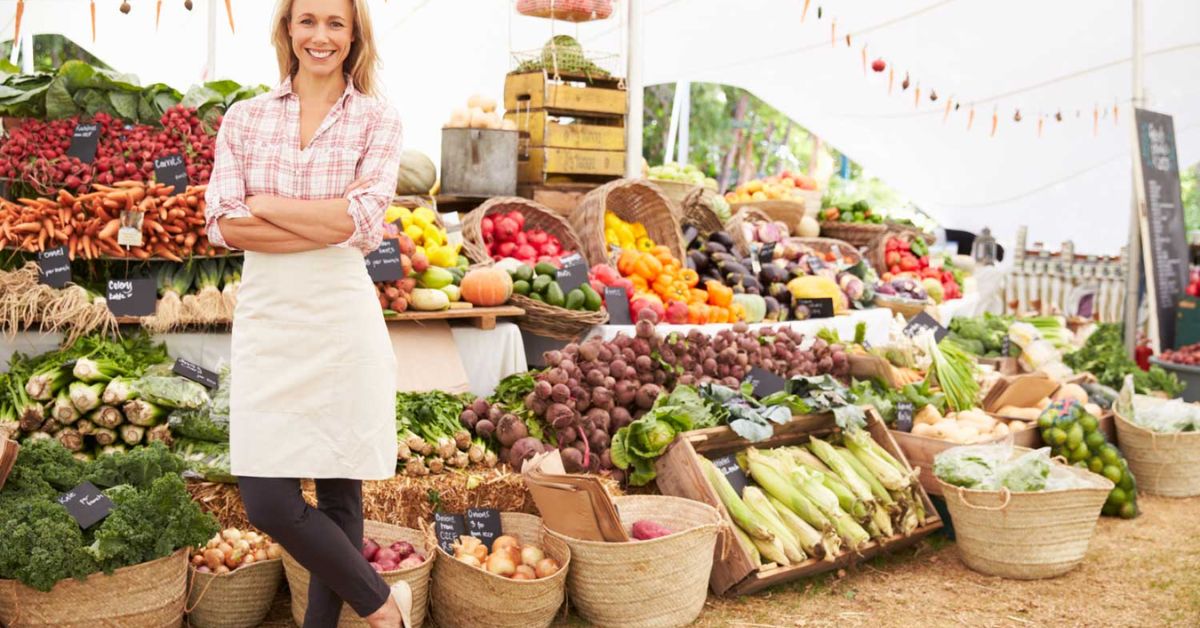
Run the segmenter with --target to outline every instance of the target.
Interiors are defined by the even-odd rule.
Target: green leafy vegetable
[[[1176,376],[1155,365],[1143,372],[1137,364],[1125,351],[1122,325],[1114,323],[1106,323],[1098,326],[1096,330],[1087,340],[1083,347],[1064,356],[1063,362],[1077,372],[1091,372],[1100,383],[1113,389],[1121,389],[1125,375],[1133,375],[1136,393],[1146,394],[1161,390],[1172,397],[1179,396],[1185,387]]]

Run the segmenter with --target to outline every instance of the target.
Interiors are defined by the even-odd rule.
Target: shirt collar
[[[294,94],[292,83],[292,77],[289,75],[277,86],[269,93],[272,98],[282,98],[290,96]],[[346,87],[339,101],[344,101],[347,97],[359,94],[353,83],[352,77],[348,74],[345,74]]]

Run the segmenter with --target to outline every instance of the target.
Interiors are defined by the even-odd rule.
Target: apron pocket
[[[338,391],[344,381],[344,375],[339,365],[346,351],[345,338],[337,331],[327,326],[276,320],[242,319],[235,322],[232,373],[231,404],[248,413],[276,414],[281,413],[329,417],[334,409]]]

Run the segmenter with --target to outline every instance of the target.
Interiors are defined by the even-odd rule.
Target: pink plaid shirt
[[[357,92],[348,78],[344,95],[333,106],[306,149],[300,150],[300,104],[289,77],[269,93],[234,105],[226,112],[216,141],[215,162],[206,195],[206,231],[211,244],[232,249],[222,238],[217,220],[223,217],[251,217],[245,198],[260,195],[309,200],[341,198],[352,181],[365,177],[370,185],[350,193],[348,213],[353,219],[356,231],[346,240],[334,246],[359,248],[365,254],[377,248],[383,236],[383,216],[394,195],[401,151],[402,129],[398,113],[388,104]]]

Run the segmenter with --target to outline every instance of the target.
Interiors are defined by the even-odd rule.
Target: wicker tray
[[[671,208],[671,202],[656,185],[645,180],[618,179],[589,192],[569,217],[569,221],[582,243],[581,251],[592,266],[608,262],[608,248],[605,238],[604,216],[606,211],[611,211],[627,222],[640,222],[645,226],[649,238],[659,245],[666,246],[677,259],[683,260],[686,252],[677,215]]]
[[[682,182],[647,178],[646,180],[659,188],[662,192],[673,204],[672,209],[680,216],[684,199],[690,195],[698,186],[691,184]]]
[[[822,236],[845,241],[856,247],[865,247],[871,245],[874,240],[889,230],[886,225],[833,222],[827,222],[823,221],[819,223]]]
[[[565,250],[582,251],[579,237],[566,220],[558,213],[534,201],[518,197],[497,197],[489,200],[467,214],[462,220],[463,246],[463,253],[473,263],[489,264],[493,261],[488,254],[481,230],[482,219],[489,215],[519,211],[525,218],[526,230],[533,228],[540,229],[558,238]]]

